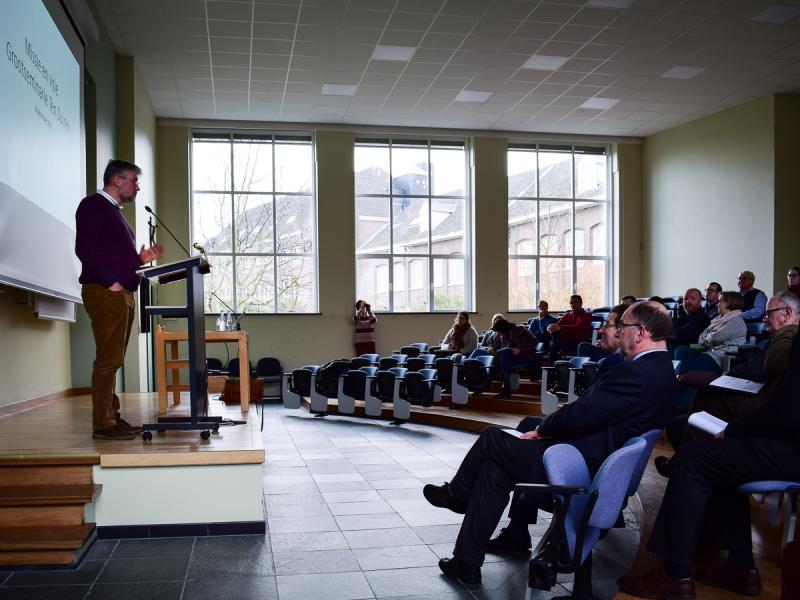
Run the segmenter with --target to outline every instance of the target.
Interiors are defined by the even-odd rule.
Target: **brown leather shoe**
[[[135,438],[135,434],[127,431],[122,430],[116,426],[113,426],[102,430],[94,430],[92,437],[93,439],[112,440],[130,440]]]
[[[661,566],[649,573],[637,576],[624,576],[618,579],[619,590],[638,597],[667,600],[692,600],[696,599],[694,581],[690,578],[678,580],[673,579],[666,574]]]
[[[116,427],[122,431],[132,433],[135,435],[140,434],[144,429],[140,426],[136,426],[129,423],[119,416],[115,417],[116,421]]]
[[[761,594],[762,587],[759,573],[757,569],[736,569],[721,563],[720,565],[702,568],[697,570],[695,574],[695,579],[700,582],[712,586],[725,588],[739,594],[751,596],[757,596]]]

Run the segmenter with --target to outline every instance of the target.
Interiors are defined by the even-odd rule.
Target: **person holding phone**
[[[356,356],[369,353],[374,354],[376,352],[374,332],[374,328],[377,318],[373,313],[370,305],[364,299],[359,299],[355,304],[355,312],[353,316],[353,321],[355,325],[355,330],[354,341]]]

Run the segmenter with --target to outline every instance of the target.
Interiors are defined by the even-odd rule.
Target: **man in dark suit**
[[[714,546],[729,551],[726,561],[720,565],[702,568],[695,572],[695,579],[707,585],[725,588],[741,594],[759,595],[761,590],[760,578],[753,559],[749,499],[746,495],[737,493],[736,486],[750,481],[771,480],[800,481],[800,380],[800,336],[795,336],[787,372],[769,400],[753,414],[733,421],[716,438],[685,441],[672,461],[672,473],[647,548],[665,559],[663,565],[644,575],[623,577],[618,581],[621,591],[647,598],[695,598],[694,582],[690,575],[695,546],[706,519]]]
[[[599,374],[594,384],[575,401],[543,419],[535,429],[517,438],[498,428],[490,428],[483,432],[466,456],[452,481],[441,486],[426,485],[422,492],[431,504],[465,514],[452,559],[443,559],[438,563],[443,572],[469,583],[481,581],[480,567],[484,560],[488,542],[508,501],[508,496],[518,482],[545,482],[546,478],[541,457],[550,445],[566,442],[578,448],[591,467],[595,468],[611,453],[624,445],[627,440],[651,429],[664,427],[673,411],[675,378],[671,361],[666,350],[666,340],[671,332],[671,320],[663,306],[650,302],[632,304],[617,325],[620,348],[625,360]]]

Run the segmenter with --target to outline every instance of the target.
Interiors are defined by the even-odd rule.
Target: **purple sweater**
[[[134,272],[140,268],[139,256],[135,244],[135,234],[122,214],[121,210],[110,203],[103,195],[96,193],[83,199],[76,212],[76,240],[75,251],[82,264],[82,269],[79,279],[80,284],[94,283],[109,287],[117,281],[128,290],[136,292],[141,278]]]

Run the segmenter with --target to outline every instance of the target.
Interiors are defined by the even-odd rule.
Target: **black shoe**
[[[656,469],[659,474],[666,478],[670,478],[672,474],[673,470],[672,464],[670,458],[665,456],[657,456],[654,460],[654,464]]]
[[[501,390],[495,397],[499,399],[509,399],[513,396],[512,395],[511,391],[503,389],[501,389]]]
[[[477,584],[481,582],[481,570],[479,566],[470,565],[455,557],[449,559],[445,558],[440,559],[438,564],[441,571],[448,576],[457,578],[463,582],[469,584]]]
[[[121,417],[115,417],[116,423],[116,427],[122,431],[133,433],[134,435],[142,433],[143,429],[142,426],[138,426],[130,424]]]
[[[465,514],[466,510],[466,504],[455,499],[451,495],[449,491],[449,485],[445,483],[441,486],[437,486],[430,484],[426,484],[423,488],[423,494],[426,500],[434,506],[448,509],[459,514]]]
[[[130,440],[135,438],[135,434],[119,429],[116,425],[102,430],[94,430],[92,437],[93,439],[108,440]]]
[[[531,540],[530,535],[523,536],[512,534],[508,528],[503,528],[497,536],[489,541],[487,545],[487,551],[496,554],[500,554],[508,552],[526,552],[530,550],[531,546]]]

